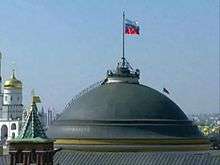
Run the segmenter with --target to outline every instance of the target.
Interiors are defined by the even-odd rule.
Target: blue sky
[[[27,104],[30,99],[32,87],[42,97],[43,105],[47,107],[52,106],[58,111],[63,110],[64,105],[75,95],[87,86],[104,78],[107,69],[115,68],[117,62],[121,56],[122,48],[121,30],[122,26],[122,11],[125,10],[127,18],[138,21],[140,26],[140,31],[141,35],[138,37],[126,37],[126,57],[133,67],[141,69],[141,82],[160,91],[165,86],[171,93],[169,97],[175,101],[186,113],[209,112],[217,112],[219,109],[219,56],[219,0],[197,0],[191,1],[179,0],[181,1],[170,0],[166,1],[162,0],[141,0],[137,1],[99,0],[88,1],[78,0],[67,0],[63,1],[59,0],[19,0],[15,1],[9,0],[5,0],[0,3],[0,50],[3,55],[2,70],[3,80],[7,79],[11,73],[12,67],[16,68],[17,77],[23,81],[24,85],[24,103]]]

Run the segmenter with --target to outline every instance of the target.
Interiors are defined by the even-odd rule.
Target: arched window
[[[12,135],[12,139],[16,138],[15,137],[15,133],[13,131]]]
[[[4,144],[6,142],[8,135],[8,127],[5,125],[4,124],[1,128],[1,140]]]
[[[6,95],[5,97],[5,101],[7,101],[8,97]]]
[[[16,130],[16,124],[14,122],[11,126],[11,130]]]

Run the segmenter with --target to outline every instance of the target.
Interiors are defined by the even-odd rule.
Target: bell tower
[[[23,108],[22,99],[22,82],[16,78],[15,74],[15,70],[13,69],[11,78],[5,81],[4,86],[4,92],[3,103],[2,118],[8,120],[10,119],[15,120],[20,119],[21,121]]]

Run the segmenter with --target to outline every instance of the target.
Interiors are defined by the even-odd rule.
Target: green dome
[[[106,79],[101,83],[94,87],[83,90],[77,97],[71,100],[61,115],[59,119],[54,122],[48,129],[47,133],[50,138],[56,139],[55,144],[60,145],[67,148],[72,147],[77,150],[79,149],[92,150],[105,150],[109,151],[120,150],[130,150],[134,151],[141,150],[185,150],[205,150],[209,147],[207,141],[194,123],[190,121],[181,109],[172,101],[168,97],[157,91],[149,87],[139,84],[140,70],[133,71],[128,63],[123,60],[122,65],[118,64],[115,72],[108,70]]]
[[[96,138],[100,139],[113,138],[163,138],[201,138],[202,136],[197,127],[190,121],[179,107],[167,97],[159,92],[149,87],[140,84],[122,83],[105,83],[86,92],[76,99],[75,98],[63,112],[60,117],[48,130],[48,136],[55,139],[66,138]]]
[[[183,120],[187,120],[186,116],[178,106],[167,97],[159,92],[149,87],[142,85],[138,84],[120,83],[108,83],[100,86],[86,93],[77,99],[61,116],[60,120],[132,120],[155,119],[162,119]]]

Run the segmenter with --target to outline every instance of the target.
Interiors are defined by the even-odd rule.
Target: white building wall
[[[3,101],[3,105],[21,105],[22,103],[22,90],[16,89],[4,89]]]
[[[12,121],[0,121],[0,131],[1,129],[0,134],[1,140],[11,140],[14,136],[14,138],[17,137],[18,133],[20,129],[20,124],[21,126],[20,122],[22,121],[14,121],[10,120]],[[5,135],[5,132],[2,130],[7,127],[7,139],[4,139],[3,135]]]
[[[17,116],[21,116],[22,115],[18,115],[21,113],[23,109],[22,100],[22,89],[3,89],[3,92],[2,89],[2,81],[0,80],[0,139],[3,143],[3,140],[9,140],[18,136],[18,134],[21,128],[21,118],[20,120],[16,119],[12,120],[11,119],[5,120],[3,116],[2,116],[5,107],[5,111],[7,111],[8,116],[12,113],[16,115],[17,114],[18,114]],[[2,59],[1,51],[0,53],[0,78],[1,80],[1,57]],[[7,139],[4,139],[3,135],[7,135]]]

